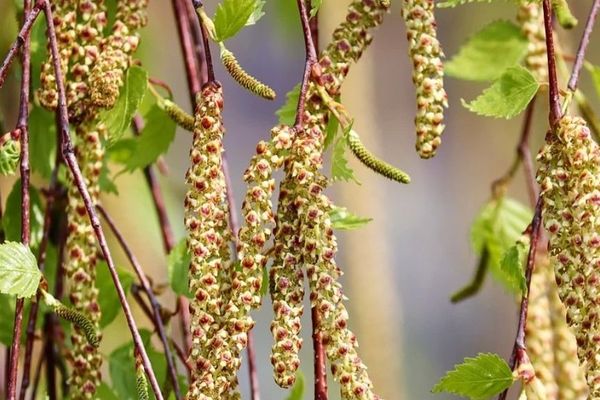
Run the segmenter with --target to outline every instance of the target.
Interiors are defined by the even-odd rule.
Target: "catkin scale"
[[[546,230],[550,233],[549,249],[555,271],[559,297],[565,305],[567,312],[567,322],[573,331],[577,341],[579,359],[583,366],[590,392],[590,398],[600,398],[600,322],[597,317],[600,310],[597,286],[600,282],[598,271],[600,264],[600,222],[595,217],[600,211],[600,149],[591,137],[590,131],[582,119],[566,116],[560,120],[555,129],[546,135],[546,143],[538,156],[539,166],[537,178],[540,183],[543,206],[543,217]]]
[[[361,141],[358,135],[352,130],[347,137],[347,142],[353,154],[367,167],[377,173],[387,178],[400,183],[410,183],[410,176],[404,172],[388,163],[381,160],[368,150]]]
[[[401,11],[406,27],[409,46],[409,54],[412,61],[413,71],[413,82],[416,88],[417,110],[415,121],[417,138],[416,147],[418,154],[423,158],[430,158],[434,156],[438,147],[441,143],[441,138],[444,128],[443,120],[444,116],[444,108],[447,108],[447,95],[444,88],[443,77],[444,73],[441,59],[444,55],[437,37],[436,30],[437,25],[434,14],[434,0],[403,0]]]
[[[223,49],[221,53],[221,61],[228,72],[236,82],[249,91],[259,96],[269,100],[275,99],[276,95],[275,91],[267,85],[261,82],[249,74],[242,68],[232,52]]]

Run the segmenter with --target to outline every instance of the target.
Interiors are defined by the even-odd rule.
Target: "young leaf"
[[[53,114],[39,106],[34,105],[31,111],[29,120],[30,146],[30,156],[31,170],[39,174],[46,179],[50,178],[56,157],[56,147],[57,143],[55,119]]]
[[[216,31],[216,40],[220,42],[224,41],[236,35],[247,23],[258,8],[262,6],[258,0],[224,0],[216,6],[217,7],[214,18],[214,22]]]
[[[19,142],[11,139],[6,142],[0,146],[0,175],[6,176],[15,174],[19,163],[20,155],[20,147]]]
[[[334,145],[332,155],[332,178],[334,181],[341,180],[348,182],[349,181],[353,181],[358,184],[361,182],[355,177],[354,172],[348,165],[348,162],[345,156],[346,142],[345,138],[339,138]]]
[[[504,273],[505,279],[511,287],[513,292],[518,293],[524,293],[527,289],[524,267],[524,263],[527,253],[527,248],[522,241],[518,241],[507,250],[502,259],[500,270]]]
[[[114,392],[120,400],[137,400],[136,381],[136,374],[131,372],[135,369],[134,344],[130,341],[119,347],[112,352],[109,357],[109,370]],[[140,329],[140,335],[158,381],[164,383],[166,375],[166,361],[163,353],[157,351],[151,344],[151,332],[145,329]]]
[[[276,114],[279,118],[279,124],[292,126],[295,122],[296,112],[300,94],[301,84],[298,84],[286,94],[286,100],[284,104],[276,112]]]
[[[13,335],[14,313],[15,304],[15,300],[13,296],[5,295],[0,293],[0,308],[2,311],[2,318],[0,318],[0,343],[6,346],[10,346],[12,342]],[[29,315],[26,312],[25,315]]]
[[[182,239],[172,250],[168,256],[167,263],[168,261],[168,275],[170,286],[176,294],[191,297],[189,290],[189,286],[188,273],[191,257],[188,252],[186,239]]]
[[[350,212],[344,207],[334,207],[330,212],[330,216],[332,224],[334,229],[346,230],[350,230],[357,229],[363,226],[372,221],[372,218],[367,218],[358,216]]]
[[[264,0],[258,0],[253,13],[251,14],[246,23],[245,26],[249,26],[254,25],[266,14],[263,10],[264,6],[267,2]]]
[[[0,245],[0,293],[14,295],[20,298],[27,298],[33,296],[37,291],[42,275],[38,267],[36,258],[28,247],[19,242],[6,242]]]
[[[491,23],[475,34],[461,47],[459,51],[445,66],[445,70],[448,75],[460,79],[478,81],[496,80],[506,68],[518,65],[526,54],[528,42],[522,33],[520,28],[510,21],[500,20]]]
[[[132,170],[139,168],[143,168],[155,162],[159,156],[167,152],[175,136],[176,124],[155,104],[148,112],[145,116],[145,126],[140,136],[135,138],[135,148],[131,156],[127,161],[127,169]]]
[[[133,116],[138,109],[143,99],[147,89],[148,81],[148,75],[147,71],[140,67],[133,65],[127,71],[124,84],[120,91],[119,97],[113,108],[104,112],[101,116],[102,121],[105,123],[109,133],[111,141],[120,138],[125,130],[129,127]]]
[[[464,106],[471,111],[479,115],[500,118],[505,118],[509,119],[517,115],[524,110],[538,90],[539,84],[528,70],[520,66],[509,68],[488,88],[478,97],[469,104],[462,100]]]
[[[286,400],[303,400],[304,396],[305,384],[304,375],[299,369],[296,375],[296,381],[293,387],[292,387]]]
[[[100,386],[97,388],[96,395],[99,399],[108,400],[119,400],[119,398],[112,390],[107,384],[106,382],[101,382]]]
[[[324,142],[324,148],[327,149],[329,148],[336,138],[339,130],[340,124],[338,119],[331,113],[329,113],[329,118],[328,123],[326,127],[326,134]]]
[[[445,392],[462,396],[475,400],[486,399],[496,395],[508,388],[513,384],[514,378],[508,364],[496,354],[485,353],[481,353],[475,358],[465,358],[464,363],[455,366],[454,370],[450,371],[433,387],[432,392],[437,393]]]
[[[506,254],[520,237],[531,221],[532,217],[531,211],[520,203],[509,198],[489,201],[482,209],[471,227],[471,244],[476,254],[481,255],[485,247],[488,252],[488,266],[495,278],[511,291],[516,292],[521,289],[515,283],[514,277],[502,268],[502,262]]]
[[[102,314],[101,319],[99,324],[101,329],[108,326],[117,316],[121,310],[121,305],[111,275],[105,262],[101,260],[96,267],[96,284],[99,292],[98,301]],[[128,293],[134,280],[133,276],[128,272],[122,270],[118,270],[119,279],[125,292]]]
[[[318,12],[322,4],[322,0],[311,0],[311,5],[310,16],[311,18],[315,16]]]
[[[21,180],[15,182],[6,202],[6,208],[2,220],[2,226],[5,233],[6,241],[21,241]],[[42,204],[40,194],[34,186],[30,186],[30,218],[31,246],[35,248],[40,241],[42,236],[43,217]]]

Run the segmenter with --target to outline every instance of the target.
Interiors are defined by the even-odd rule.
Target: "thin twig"
[[[549,119],[551,128],[557,123],[560,118],[562,113],[561,111],[558,81],[556,69],[556,63],[553,36],[552,13],[552,8],[549,0],[543,0],[544,25],[545,29],[546,42],[548,66],[549,86],[549,94],[550,112]]]
[[[202,83],[205,85],[211,82],[215,82],[214,66],[213,64],[209,41],[210,39],[207,28],[204,23],[198,12],[196,17],[200,26],[201,30],[201,35],[203,48],[204,52],[203,67],[205,67],[207,78],[206,82]]]
[[[526,289],[523,293],[521,302],[517,332],[511,356],[509,362],[510,369],[513,370],[521,361],[523,354],[526,354],[525,335],[529,297],[529,290],[531,282],[531,278],[535,264],[535,261],[538,248],[538,242],[541,234],[542,208],[542,198],[538,198],[533,219],[530,227],[531,236],[525,274],[526,282]],[[505,400],[509,389],[507,389],[499,395],[498,400]]]
[[[572,91],[576,90],[581,69],[584,63],[585,55],[593,28],[597,15],[600,10],[600,0],[595,0],[592,5],[578,49],[573,67],[572,73],[568,83],[568,88]]]
[[[28,121],[29,115],[29,102],[31,62],[29,29],[23,36],[19,36],[22,41],[22,73],[21,80],[19,114],[16,128],[20,130],[21,151],[20,160],[21,190],[21,242],[28,247],[30,242],[30,196],[29,192],[30,184],[29,143]],[[24,302],[24,298],[19,298],[16,302],[13,330],[13,336],[10,354],[8,389],[7,398],[11,400],[15,400],[17,396],[17,381]],[[34,20],[31,16],[31,0],[23,0],[25,20],[24,27],[26,27],[29,19]],[[6,73],[0,72],[0,87]]]
[[[195,96],[201,89],[201,83],[197,72],[198,70],[197,61],[194,56],[192,37],[190,31],[190,23],[187,15],[185,2],[186,0],[171,0],[172,6],[174,11],[181,49],[183,55],[187,81],[192,105],[195,105]]]
[[[297,3],[300,15],[305,45],[305,66],[299,99],[296,112],[295,127],[300,130],[304,114],[304,110],[306,101],[306,95],[308,88],[313,65],[317,63],[317,53],[314,40],[313,42],[311,25],[310,24],[305,0],[297,0]]]
[[[85,182],[75,156],[70,136],[68,113],[61,64],[50,2],[46,0],[44,10],[48,27],[47,32],[56,79],[58,96],[58,109],[60,128],[60,133],[62,137],[62,154],[66,164],[71,172],[74,181],[83,199],[87,213],[110,272],[122,307],[137,350],[140,354],[146,372],[153,390],[158,400],[164,400],[159,385],[134,319],[124,291],[119,279],[104,233]]]
[[[0,67],[0,88],[2,87],[6,79],[10,65],[11,65],[14,59],[22,47],[24,47],[32,27],[40,13],[44,3],[44,0],[38,0],[31,11],[29,11],[31,7],[24,8],[24,13],[25,17],[23,26],[18,34],[16,39],[11,46],[7,55]],[[29,0],[26,0],[30,4]]]
[[[152,309],[152,319],[155,325],[164,348],[167,365],[167,370],[172,383],[176,398],[181,400],[181,395],[175,363],[168,341],[165,328],[160,311],[161,307],[155,295],[144,271],[124,237],[115,224],[113,220],[107,212],[102,206],[98,205],[96,207],[110,228],[117,239],[134,269],[140,283],[150,302]]]

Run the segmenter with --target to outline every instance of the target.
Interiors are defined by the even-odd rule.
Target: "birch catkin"
[[[527,51],[525,59],[525,65],[535,77],[538,82],[546,82],[548,79],[545,34],[543,23],[543,15],[541,3],[535,3],[524,1],[519,6],[517,16],[517,20],[521,26],[521,30],[527,39]]]
[[[197,96],[196,122],[190,158],[191,164],[186,175],[187,191],[184,204],[185,214],[185,224],[188,234],[187,244],[191,259],[189,274],[189,287],[194,299],[190,302],[192,344],[189,356],[189,363],[192,368],[192,380],[186,398],[191,400],[219,398],[219,388],[223,383],[223,378],[219,371],[219,360],[214,357],[225,343],[216,334],[221,324],[221,308],[226,301],[221,294],[227,290],[226,283],[219,279],[229,267],[229,246],[232,236],[227,222],[228,210],[226,199],[226,184],[222,169],[222,142],[224,131],[221,112],[223,105],[222,89],[219,84],[209,83]]]
[[[596,217],[599,211],[600,201],[600,149],[590,136],[590,132],[583,119],[566,116],[560,120],[555,130],[547,134],[546,144],[537,157],[540,164],[537,176],[541,186],[544,224],[550,235],[549,247],[556,274],[559,295],[567,310],[567,321],[575,334],[577,342],[579,359],[584,368],[591,398],[600,398],[600,338],[598,312],[598,294],[597,287],[600,281],[597,270],[600,265],[600,229]]]
[[[417,114],[415,120],[417,138],[416,147],[418,154],[423,158],[430,158],[434,156],[438,147],[441,143],[441,136],[445,127],[443,123],[444,110],[447,106],[447,95],[444,88],[443,79],[443,64],[441,59],[444,55],[437,37],[434,10],[434,0],[403,0],[401,12],[406,24],[409,53],[413,66],[413,82],[416,88],[417,108]]]

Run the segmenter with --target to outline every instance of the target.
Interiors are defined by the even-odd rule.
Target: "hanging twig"
[[[56,80],[58,96],[58,114],[62,144],[61,149],[63,158],[71,173],[75,184],[83,199],[87,213],[110,272],[122,307],[137,350],[140,354],[145,369],[150,381],[153,390],[158,400],[163,400],[162,393],[146,351],[120,281],[105,236],[83,177],[75,156],[70,136],[68,114],[61,64],[50,2],[44,0],[44,10],[48,27],[47,32]]]
[[[550,112],[549,119],[551,129],[555,125],[562,115],[560,103],[558,80],[557,76],[554,44],[553,37],[552,14],[552,10],[550,0],[543,0],[543,4],[544,22],[546,42],[548,66]]]
[[[573,67],[572,73],[568,83],[568,88],[572,91],[576,90],[581,69],[584,63],[585,55],[593,28],[597,15],[600,10],[600,0],[594,0],[588,16],[586,24],[578,49]]]
[[[25,246],[29,246],[30,240],[30,196],[29,192],[30,184],[29,143],[29,134],[28,130],[30,81],[31,63],[29,30],[22,36],[18,36],[22,43],[22,69],[19,112],[16,130],[20,130],[21,151],[20,160],[21,192],[21,241]],[[13,330],[13,338],[10,353],[7,399],[15,400],[17,392],[17,382],[19,358],[24,302],[24,298],[19,298],[16,302]],[[31,16],[31,0],[23,0],[25,21],[27,27],[27,21]],[[4,78],[0,72],[0,87]]]
[[[152,308],[152,319],[155,325],[164,348],[167,365],[167,370],[172,383],[176,398],[181,400],[181,391],[179,386],[177,373],[173,356],[170,348],[161,314],[161,307],[153,291],[150,283],[142,267],[120,231],[119,231],[114,222],[102,206],[96,205],[97,209],[105,220],[120,244],[132,266],[144,291],[148,297]]]

